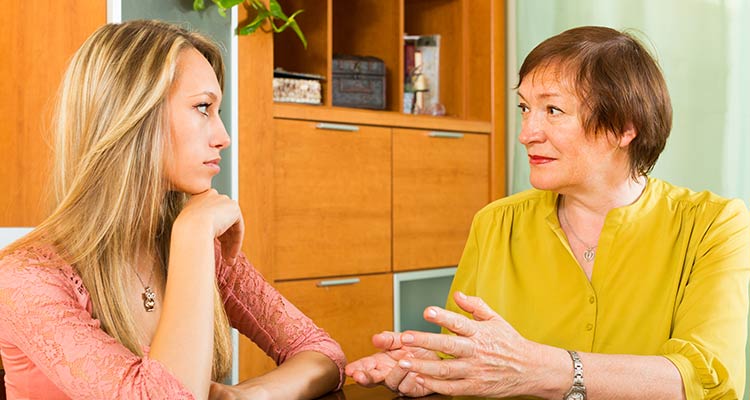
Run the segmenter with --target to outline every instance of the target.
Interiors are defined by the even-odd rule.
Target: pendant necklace
[[[137,270],[134,271],[137,277],[144,289],[144,291],[142,294],[143,305],[146,312],[153,312],[156,304],[156,295],[150,286],[153,275],[153,268],[148,280],[148,285],[144,284],[143,281],[137,271]]]
[[[596,248],[598,247],[598,243],[594,245],[590,245],[583,241],[575,232],[572,226],[569,222],[565,214],[565,210],[560,211],[560,215],[565,223],[569,227],[570,231],[573,235],[580,243],[584,245],[585,249],[583,253],[583,257],[585,261],[590,262],[594,260],[596,253]]]

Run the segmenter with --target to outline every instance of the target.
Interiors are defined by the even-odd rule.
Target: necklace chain
[[[150,286],[154,273],[152,266],[151,272],[149,276],[148,285],[144,283],[139,274],[136,268],[133,269],[136,275],[144,290],[144,291],[141,295],[143,301],[143,305],[146,312],[153,312],[156,304],[156,295]]]
[[[578,236],[569,221],[566,215],[566,209],[563,209],[560,213],[562,219],[569,228],[570,231],[573,235],[580,243],[584,245],[585,249],[583,253],[583,257],[587,262],[591,262],[595,258],[596,250],[597,246],[598,248],[598,243],[593,245],[589,245]]]

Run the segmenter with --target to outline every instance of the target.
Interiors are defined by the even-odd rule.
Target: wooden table
[[[381,400],[408,399],[405,397],[399,396],[382,386],[378,386],[373,388],[367,388],[354,384],[350,385],[344,386],[342,390],[334,392],[319,398],[319,400]],[[415,398],[407,398],[409,399],[450,400],[451,396],[435,395],[431,395],[425,397]]]
[[[318,400],[383,400],[406,399],[407,398],[399,396],[382,386],[371,388],[367,388],[354,384],[345,386],[342,390],[331,393],[319,398]],[[0,369],[0,400],[6,400],[5,389],[3,380],[4,376],[4,371]],[[451,396],[435,395],[416,398],[408,398],[410,399],[448,400],[450,400]]]

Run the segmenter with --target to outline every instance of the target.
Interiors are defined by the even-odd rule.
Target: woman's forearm
[[[644,399],[685,399],[681,375],[676,367],[666,357],[632,355],[589,353],[578,352],[583,366],[584,381],[588,399]],[[549,346],[542,348],[539,366],[539,380],[532,383],[532,394],[542,397],[559,399],[568,391],[573,382],[573,363],[567,351]]]
[[[452,297],[458,307],[473,316],[473,321],[463,315],[433,306],[428,307],[423,315],[426,320],[450,330],[456,335],[435,334],[416,331],[407,331],[401,334],[400,341],[406,345],[442,352],[456,357],[438,362],[420,359],[400,360],[398,365],[420,375],[416,380],[431,391],[452,395],[476,395],[488,397],[509,397],[527,395],[560,400],[573,385],[573,360],[566,350],[525,339],[515,329],[480,298],[455,291]],[[684,399],[682,378],[677,368],[666,357],[591,353],[579,352],[583,367],[583,379],[589,399]]]
[[[198,398],[207,398],[210,383],[213,353],[214,285],[214,240],[210,227],[201,226],[195,221],[182,222],[178,220],[173,226],[170,250],[169,271],[159,323],[151,344],[150,357],[161,362]]]
[[[263,386],[265,392],[270,394],[272,398],[295,399],[310,399],[318,397],[336,388],[339,383],[340,377],[339,369],[333,361],[323,354],[312,351],[305,351],[295,355],[283,362],[280,366],[264,375],[239,383],[238,388],[251,388],[257,386]]]

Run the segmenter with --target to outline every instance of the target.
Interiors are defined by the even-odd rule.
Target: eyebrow
[[[555,92],[544,92],[537,96],[543,99],[553,97],[559,97],[563,96],[559,93]],[[520,92],[518,92],[518,96],[525,101],[527,101],[526,97]]]
[[[218,99],[218,95],[211,91],[206,90],[208,91],[204,91],[191,96],[189,97],[196,97],[200,96],[205,95],[211,98],[215,101]]]

